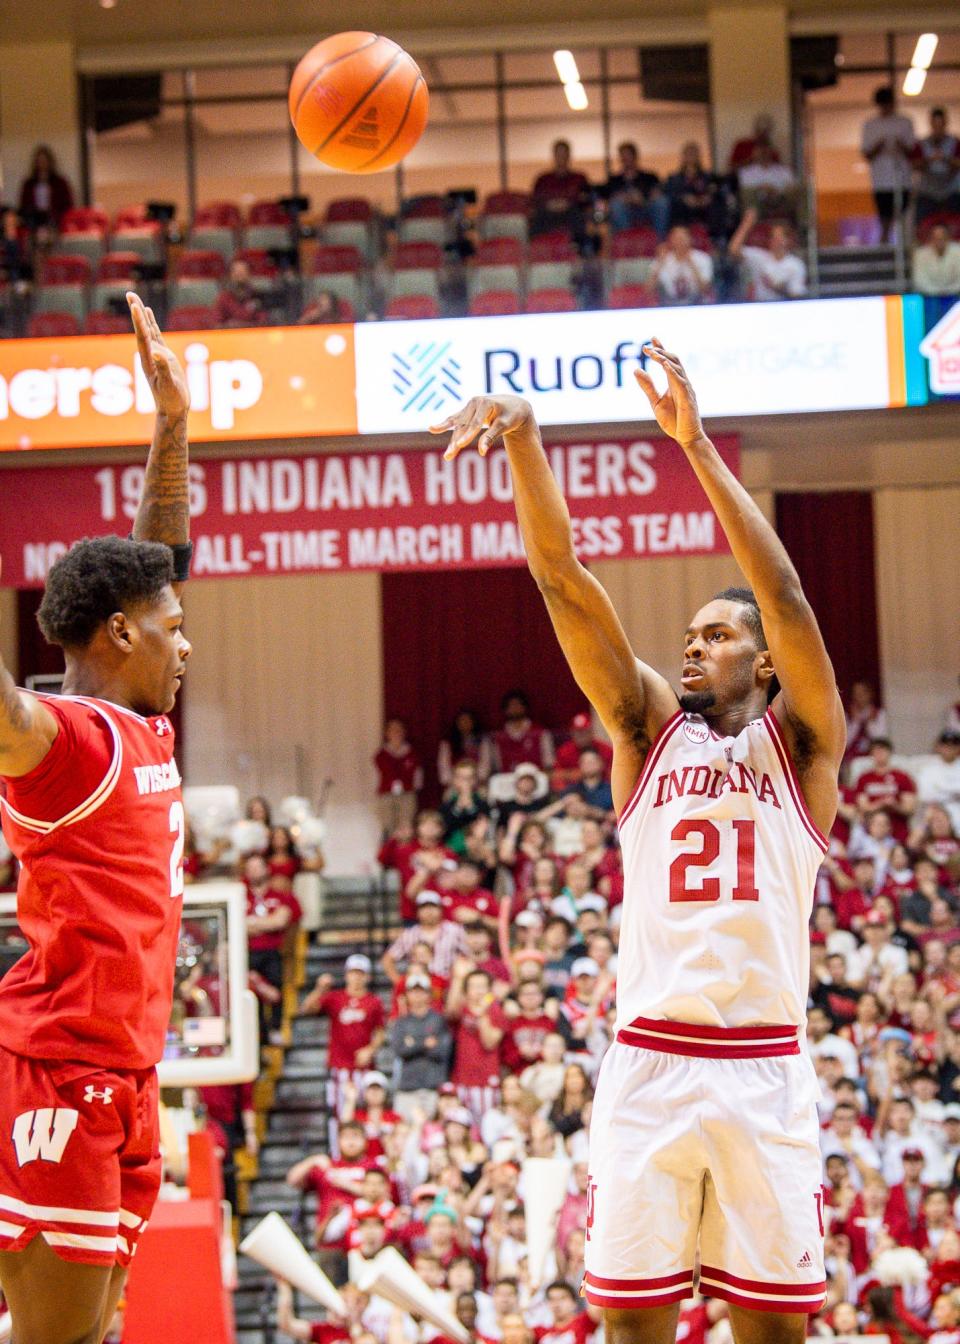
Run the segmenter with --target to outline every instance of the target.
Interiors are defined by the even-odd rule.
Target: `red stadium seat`
[[[759,220],[750,230],[745,240],[747,245],[758,248],[765,248],[769,245],[772,223],[768,220]]]
[[[325,218],[327,223],[344,222],[368,222],[372,220],[374,213],[370,202],[363,197],[344,198],[330,202],[327,209]]]
[[[393,298],[385,310],[385,318],[392,319],[422,320],[440,317],[440,309],[434,297],[427,295],[404,295]]]
[[[531,207],[531,198],[528,193],[511,191],[501,191],[490,194],[484,203],[483,212],[487,215],[504,214],[508,215],[521,214],[528,214]]]
[[[565,233],[555,231],[540,235],[531,240],[529,247],[529,259],[531,263],[548,262],[560,262],[576,260],[578,254],[570,236]]]
[[[139,203],[122,207],[117,211],[114,222],[114,231],[130,228],[136,228],[150,222],[146,205]]]
[[[119,279],[137,280],[142,259],[138,253],[132,252],[108,252],[100,260],[97,270],[97,281],[105,281]]]
[[[74,255],[50,255],[43,264],[41,285],[61,285],[62,284],[82,285],[90,282],[92,270],[90,262],[86,257]]]
[[[237,205],[231,202],[210,202],[196,209],[192,227],[206,227],[239,229],[241,225],[241,213]]]
[[[259,248],[240,248],[235,254],[234,259],[246,262],[253,276],[271,279],[275,279],[279,274],[279,268],[266,249]]]
[[[475,294],[470,303],[469,310],[470,316],[499,316],[514,315],[521,312],[518,293],[508,290],[491,290]]]
[[[199,278],[222,279],[226,272],[226,264],[221,254],[211,250],[184,250],[178,259],[175,273],[177,278]]]
[[[527,296],[524,312],[531,313],[566,312],[577,310],[576,298],[570,290],[557,287],[549,287],[532,290]]]
[[[511,237],[495,237],[483,240],[478,244],[474,260],[476,265],[509,265],[518,266],[522,265],[524,257],[524,251],[519,241]]]
[[[213,308],[196,305],[185,305],[171,309],[168,314],[165,326],[167,330],[176,331],[206,330],[215,328],[217,324],[216,314]]]
[[[443,250],[438,244],[418,241],[399,244],[396,249],[393,265],[394,271],[409,270],[439,270],[444,264]]]
[[[33,315],[29,320],[27,331],[28,337],[33,338],[72,337],[78,335],[80,331],[79,323],[73,314],[64,312],[51,312]]]
[[[418,198],[413,202],[403,208],[403,219],[445,218],[449,212],[448,206],[444,197],[437,195],[426,195]]]
[[[612,236],[610,253],[611,257],[617,259],[623,258],[654,257],[660,240],[655,230],[647,225],[640,227],[625,229]]]
[[[286,210],[277,201],[269,200],[261,200],[253,203],[248,213],[247,226],[268,226],[272,225],[288,227],[290,222],[290,217]]]
[[[713,244],[706,226],[701,223],[697,222],[688,226],[692,241],[694,247],[705,252],[712,253],[713,249]]]
[[[651,307],[657,306],[657,298],[650,289],[643,285],[631,284],[622,284],[611,289],[607,296],[607,307],[613,309],[627,309]]]
[[[314,255],[311,270],[314,275],[349,273],[355,273],[364,268],[364,259],[359,249],[351,246],[341,246],[327,245],[318,247]]]
[[[84,324],[84,334],[95,335],[123,334],[128,335],[132,333],[132,326],[131,321],[127,316],[102,311],[89,313]]]
[[[104,210],[92,207],[74,207],[65,212],[60,224],[60,233],[91,232],[98,232],[105,235],[109,230],[109,217]]]

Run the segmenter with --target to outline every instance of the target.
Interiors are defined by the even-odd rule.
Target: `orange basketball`
[[[289,92],[289,112],[298,137],[307,150],[327,166],[351,173],[375,172],[395,165],[414,147],[426,126],[429,98],[426,82],[414,60],[392,39],[366,32],[345,32],[325,38],[304,55],[293,74]]]

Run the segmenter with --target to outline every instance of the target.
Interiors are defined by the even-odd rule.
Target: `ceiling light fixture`
[[[911,62],[912,67],[924,70],[929,69],[938,44],[938,35],[934,33],[923,33],[918,38]]]
[[[907,96],[918,96],[922,91],[925,83],[927,72],[925,68],[912,65],[905,75],[902,87],[903,94]]]
[[[586,91],[581,82],[577,81],[564,84],[564,91],[569,107],[574,111],[581,111],[588,108],[588,99]]]
[[[554,52],[553,58],[557,73],[562,83],[565,84],[580,83],[580,76],[576,60],[572,52],[568,50],[558,50]]]

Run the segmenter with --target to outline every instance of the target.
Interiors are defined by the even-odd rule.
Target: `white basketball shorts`
[[[822,1172],[816,1106],[818,1085],[808,1058],[798,1051],[796,1029],[766,1027],[734,1030],[640,1019],[619,1032],[602,1063],[593,1106],[590,1133],[589,1205],[583,1294],[595,1306],[620,1309],[668,1305],[691,1297],[698,1263],[700,1293],[757,1311],[812,1314],[825,1304]]]

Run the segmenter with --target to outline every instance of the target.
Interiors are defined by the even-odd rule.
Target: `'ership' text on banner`
[[[507,456],[501,450],[482,458],[473,450],[445,463],[441,445],[432,451],[369,452],[195,462],[191,466],[191,504],[195,578],[342,571],[398,571],[515,566],[525,562],[514,510]],[[569,503],[578,552],[582,560],[723,553],[729,548],[681,449],[666,438],[634,438],[548,446],[551,464]],[[26,468],[4,472],[0,514],[5,582],[20,587],[41,586],[48,568],[79,536],[127,532],[143,485],[143,467],[110,465]],[[733,472],[739,472],[739,444],[735,436],[720,436],[717,446]]]

